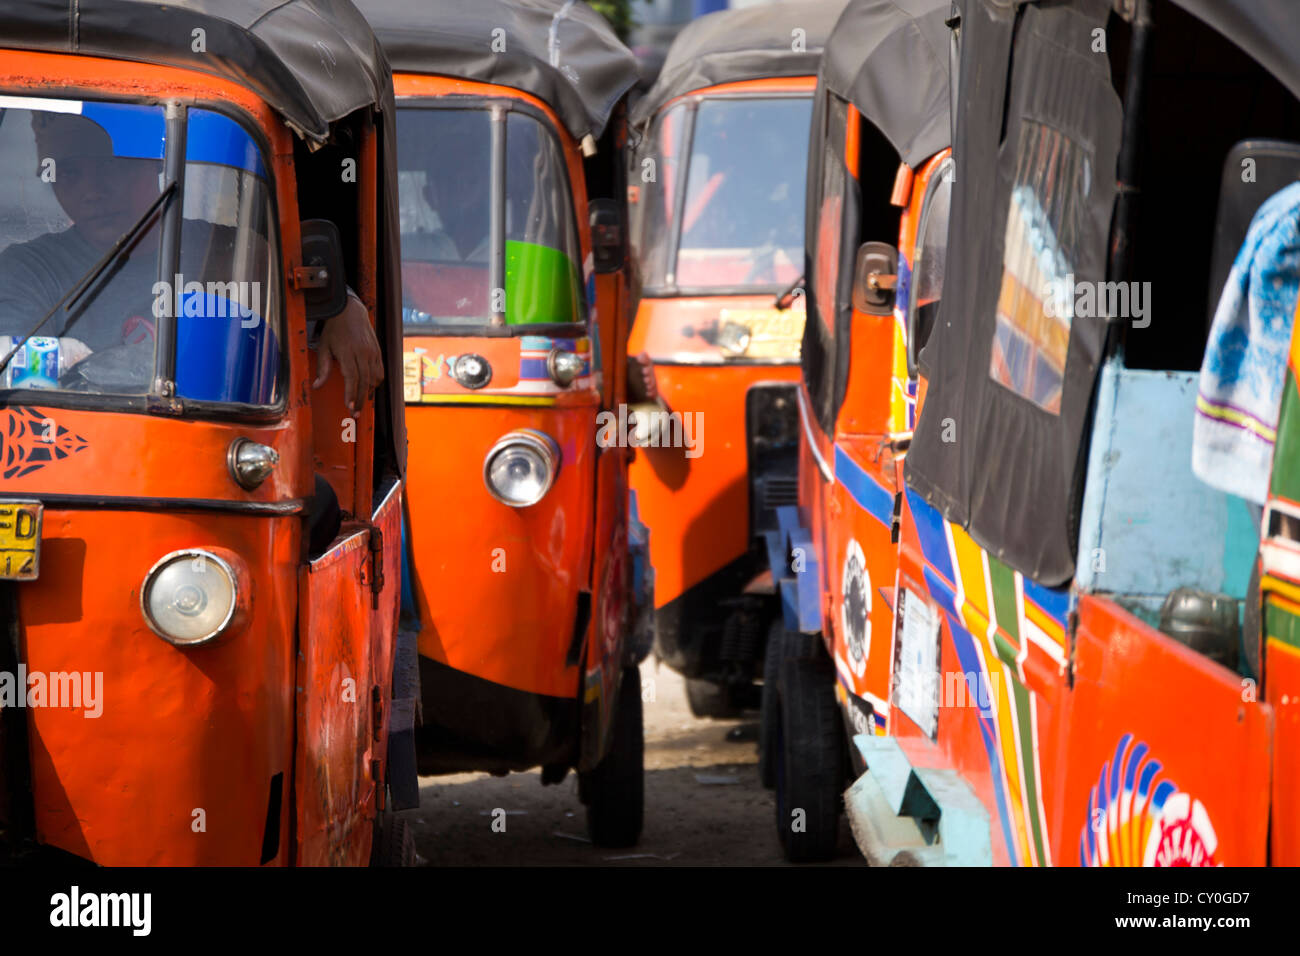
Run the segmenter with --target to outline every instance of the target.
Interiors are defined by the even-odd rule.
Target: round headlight
[[[489,492],[499,501],[513,507],[526,507],[537,503],[548,492],[554,481],[560,461],[559,447],[548,435],[532,430],[519,430],[503,436],[492,448],[486,457],[484,467],[484,479]]]
[[[141,592],[142,611],[150,628],[162,638],[178,646],[194,646],[214,640],[226,630],[234,617],[238,604],[239,592],[235,572],[227,561],[208,551],[186,550],[171,553],[159,561],[146,575]]]
[[[751,341],[751,333],[748,327],[740,323],[728,320],[722,326],[718,335],[718,345],[728,356],[735,357],[743,356],[748,349]]]

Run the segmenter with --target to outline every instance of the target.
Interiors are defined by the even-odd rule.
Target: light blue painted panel
[[[1081,520],[1077,577],[1081,589],[1159,599],[1181,585],[1243,597],[1259,536],[1245,501],[1216,491],[1199,480],[1191,470],[1192,429],[1198,373],[1125,369],[1117,357],[1102,368]]]

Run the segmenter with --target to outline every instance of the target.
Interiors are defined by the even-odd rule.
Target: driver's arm
[[[318,356],[318,376],[312,387],[319,388],[327,381],[334,364],[338,365],[344,380],[345,401],[349,409],[356,412],[384,378],[382,353],[365,305],[349,286],[347,303],[342,312],[326,320],[320,336]]]

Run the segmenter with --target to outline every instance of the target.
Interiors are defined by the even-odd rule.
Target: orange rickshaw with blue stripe
[[[87,0],[66,4],[16,1],[0,10],[0,609],[0,849],[23,860],[70,854],[104,866],[413,863],[412,835],[391,811],[418,803],[413,737],[414,645],[397,640],[403,452],[392,90],[382,52],[363,18],[346,0],[242,3]],[[386,360],[390,389],[363,396],[324,366],[326,354],[355,368],[362,348],[328,351],[344,328]]]
[[[1268,253],[1259,233],[1290,201],[1290,218],[1300,215],[1300,63],[1296,22],[1285,4],[1214,0],[1138,0],[1117,10],[1105,2],[1026,3],[962,0],[949,18],[956,57],[954,177],[943,290],[935,323],[917,361],[918,415],[904,462],[893,627],[878,644],[890,666],[888,722],[853,737],[853,755],[865,769],[844,795],[856,842],[872,863],[1127,866],[1289,865],[1297,862],[1297,573],[1295,314],[1300,255]],[[1272,275],[1268,288],[1251,291],[1251,315],[1271,314],[1284,346],[1256,383],[1274,397],[1264,411],[1220,399],[1225,356],[1256,352],[1263,328],[1225,339],[1222,324],[1244,301],[1239,289],[1256,275]],[[1205,471],[1203,436],[1221,427],[1242,436],[1219,471]],[[1232,479],[1255,465],[1252,489]],[[1194,111],[1169,108],[1196,96]]]

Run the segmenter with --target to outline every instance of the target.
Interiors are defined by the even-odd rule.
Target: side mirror
[[[304,291],[306,303],[306,318],[311,321],[330,318],[343,310],[347,302],[346,270],[344,266],[341,237],[338,228],[332,221],[321,219],[311,219],[301,221],[302,265],[294,270],[293,288]]]
[[[852,293],[852,304],[854,309],[865,314],[884,316],[892,314],[894,303],[898,266],[898,253],[895,247],[885,242],[871,241],[863,244],[857,252]]]
[[[625,260],[624,247],[624,227],[622,211],[617,201],[607,198],[590,200],[588,205],[594,268],[597,274],[617,273],[623,266]]]

